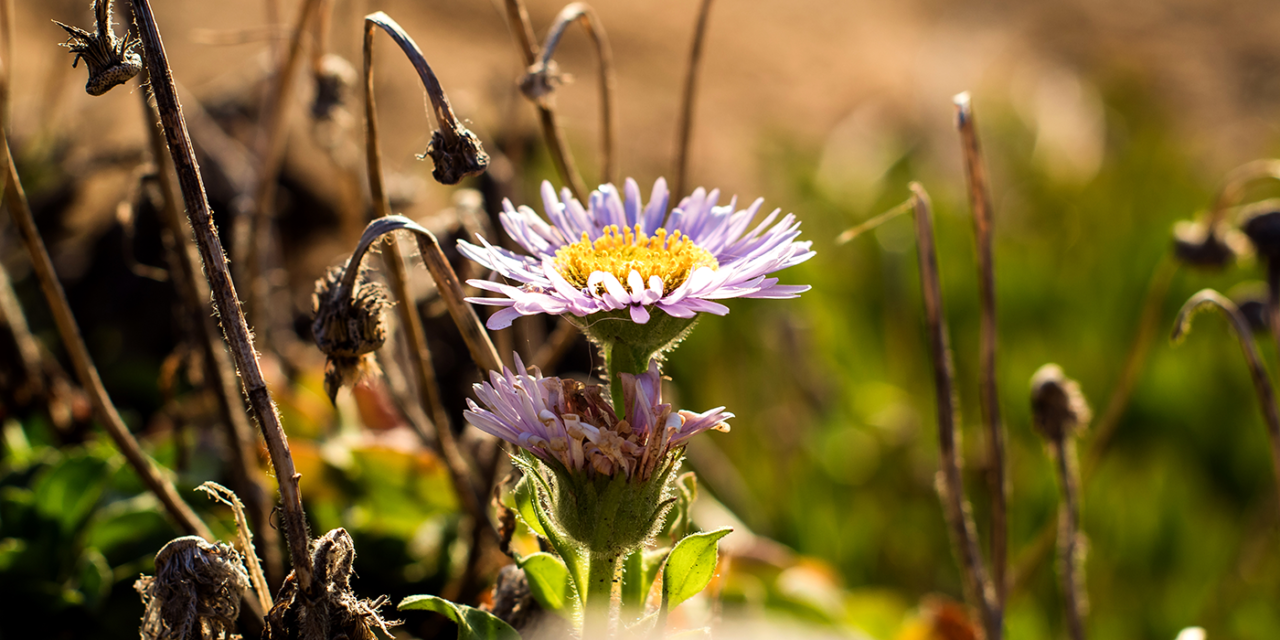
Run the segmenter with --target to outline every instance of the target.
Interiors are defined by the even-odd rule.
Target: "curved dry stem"
[[[414,40],[391,18],[383,12],[379,11],[365,17],[366,33],[370,31],[370,25],[381,27],[397,44],[409,59],[422,82],[430,100],[436,120],[446,138],[455,141],[458,136],[458,130],[463,128],[454,111],[437,78]],[[366,46],[366,61],[370,60],[368,50]]]
[[[224,333],[250,404],[266,442],[281,494],[283,518],[293,567],[300,588],[308,595],[314,595],[307,525],[298,484],[300,476],[296,471],[283,430],[263,377],[251,335],[230,276],[220,239],[214,226],[202,179],[179,103],[158,27],[148,0],[133,0],[135,17],[145,49],[145,61],[191,225],[193,229]]]
[[[618,169],[616,159],[616,78],[610,45],[601,21],[591,6],[583,2],[574,2],[564,7],[558,15],[549,32],[537,62],[531,65],[521,85],[526,96],[543,106],[549,106],[549,96],[557,83],[552,59],[561,38],[569,26],[576,22],[582,23],[594,44],[599,62],[599,75],[602,133],[602,182],[614,183],[618,181]]]
[[[986,171],[977,136],[970,97],[967,91],[955,96],[956,120],[961,139],[971,207],[973,212],[979,276],[980,320],[980,363],[981,409],[987,429],[987,479],[991,502],[991,548],[992,578],[996,593],[996,615],[1001,617],[1006,595],[1007,531],[1007,503],[1008,491],[1005,470],[1005,436],[1001,418],[996,370],[997,342],[996,310],[992,238],[992,205]]]
[[[1088,607],[1085,583],[1083,558],[1081,554],[1080,513],[1080,492],[1079,475],[1075,459],[1076,451],[1074,438],[1068,434],[1049,443],[1062,494],[1058,539],[1060,556],[1062,587],[1069,633],[1072,640],[1085,640],[1084,618]]]
[[[588,191],[582,178],[577,169],[572,155],[563,139],[563,135],[553,110],[547,106],[535,103],[544,137],[553,162],[556,166],[557,171],[576,199],[585,202]],[[517,45],[526,69],[535,64],[538,54],[537,44],[534,39],[532,25],[522,0],[506,0],[505,5],[510,27],[517,41]]]
[[[1277,482],[1276,491],[1280,493],[1280,416],[1274,391],[1251,331],[1248,322],[1235,304],[1229,299],[1212,289],[1204,289],[1193,296],[1185,303],[1176,318],[1172,338],[1175,343],[1183,340],[1190,330],[1193,318],[1200,311],[1213,308],[1222,312],[1228,319],[1244,354],[1268,430],[1273,461],[1273,468]]]
[[[958,557],[968,599],[981,613],[988,638],[997,639],[1001,637],[1001,622],[996,610],[994,591],[990,589],[970,510],[964,495],[956,433],[957,410],[954,383],[954,371],[943,305],[929,198],[922,186],[913,182],[910,187],[912,191],[922,290],[934,369],[940,454],[940,470],[937,484],[951,536]]]
[[[685,80],[677,129],[676,158],[674,173],[674,194],[680,198],[686,193],[689,148],[691,143],[693,118],[697,84],[712,0],[702,0],[694,33]]]
[[[209,541],[215,540],[208,528],[178,494],[172,483],[143,451],[128,429],[104,388],[81,335],[49,256],[35,226],[27,198],[16,170],[8,142],[7,132],[0,128],[0,146],[6,173],[5,195],[12,218],[30,255],[34,270],[51,311],[61,339],[81,385],[88,393],[97,418],[128,462],[151,492],[155,494],[169,515],[186,534],[200,536]]]

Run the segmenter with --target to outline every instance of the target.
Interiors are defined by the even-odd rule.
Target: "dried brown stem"
[[[549,106],[549,94],[555,83],[552,59],[561,38],[571,24],[581,22],[591,38],[598,56],[602,135],[601,149],[602,157],[601,182],[616,183],[618,179],[618,168],[616,158],[617,119],[616,114],[616,75],[614,69],[611,49],[601,21],[593,9],[585,2],[574,2],[564,7],[558,15],[549,32],[536,62],[529,67],[526,80],[535,79],[528,85],[522,82],[522,88],[539,85],[540,89],[526,90],[526,95],[540,105]]]
[[[138,92],[143,104],[149,143],[163,200],[162,221],[174,243],[173,283],[187,311],[202,352],[208,381],[216,398],[230,453],[230,470],[251,514],[255,533],[263,544],[263,557],[272,584],[280,584],[284,578],[277,531],[270,523],[272,504],[266,497],[258,472],[257,441],[246,415],[234,368],[206,302],[211,298],[208,284],[200,275],[200,258],[180,208],[180,198],[170,173],[172,164],[168,156],[163,135],[159,128],[160,114],[145,92]]]
[[[563,134],[553,110],[546,105],[535,104],[543,134],[548,146],[548,150],[560,176],[577,199],[585,202],[588,191],[563,138]],[[522,0],[505,0],[509,25],[517,41],[519,51],[523,58],[524,69],[531,66],[537,61],[538,51],[528,13]]]
[[[314,595],[308,531],[298,483],[300,475],[296,472],[287,441],[262,375],[253,341],[228,270],[221,242],[213,223],[211,213],[158,28],[148,0],[133,0],[135,17],[145,49],[145,60],[189,219],[195,235],[222,327],[252,410],[266,442],[281,494],[283,518],[293,567],[299,586],[305,594]]]
[[[145,484],[157,497],[168,514],[185,534],[200,536],[210,541],[214,540],[209,529],[180,497],[172,483],[143,451],[128,429],[104,388],[86,347],[48,254],[36,228],[26,195],[19,178],[8,143],[7,132],[0,128],[0,145],[6,172],[6,197],[10,213],[30,255],[33,267],[53,316],[60,336],[81,385],[89,394],[96,416],[120,451]]]
[[[1223,295],[1211,289],[1204,289],[1193,296],[1184,304],[1175,321],[1173,341],[1181,341],[1189,331],[1193,317],[1198,310],[1212,307],[1221,311],[1228,319],[1244,354],[1267,427],[1277,485],[1278,500],[1280,500],[1280,415],[1274,390],[1255,342],[1248,322],[1235,304]]]
[[[680,118],[677,126],[676,159],[674,173],[674,193],[678,199],[686,193],[688,173],[688,158],[691,141],[697,83],[700,69],[704,42],[709,21],[710,10],[713,0],[703,0],[700,7],[690,53],[681,102]]]
[[[1213,204],[1208,217],[1207,227],[1208,233],[1215,234],[1229,209],[1240,203],[1248,187],[1259,181],[1270,179],[1280,180],[1280,159],[1261,159],[1249,162],[1235,168],[1225,176],[1214,197]]]
[[[1062,494],[1059,519],[1060,530],[1058,535],[1063,596],[1065,603],[1068,629],[1072,640],[1085,640],[1084,618],[1087,607],[1084,585],[1083,559],[1080,554],[1080,490],[1078,469],[1075,461],[1076,451],[1074,438],[1070,434],[1066,434],[1050,441],[1051,454],[1054,459]]]
[[[922,291],[934,370],[940,454],[940,469],[937,486],[964,582],[966,595],[972,605],[980,611],[988,639],[997,640],[1001,637],[1001,622],[995,610],[995,596],[989,585],[970,510],[964,496],[956,434],[957,411],[954,384],[954,371],[944,311],[933,231],[931,208],[928,195],[918,183],[912,183],[913,199]]]
[[[987,431],[986,446],[988,490],[991,502],[991,548],[992,578],[996,594],[996,615],[1001,618],[1006,596],[1007,532],[1007,502],[1008,492],[1005,464],[1005,436],[1001,418],[996,368],[997,346],[996,306],[992,241],[992,206],[985,165],[981,154],[969,94],[965,92],[955,97],[957,127],[960,133],[971,207],[973,211],[979,276],[980,320],[980,405]]]

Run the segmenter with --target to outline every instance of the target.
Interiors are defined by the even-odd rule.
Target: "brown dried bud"
[[[539,62],[531,65],[519,82],[519,89],[528,99],[538,104],[546,106],[549,100],[549,96],[560,86],[572,81],[572,76],[560,72],[554,60],[545,63]]]
[[[383,620],[377,610],[387,602],[386,596],[361,600],[351,590],[350,582],[355,554],[353,541],[345,529],[337,528],[313,542],[312,560],[315,582],[312,595],[303,594],[298,588],[295,574],[291,572],[277,595],[276,603],[266,617],[265,640],[327,640],[331,638],[347,638],[351,640],[376,640],[373,629],[378,628],[388,637],[394,637],[387,628],[400,622]]]
[[[328,357],[325,380],[326,390],[332,402],[341,386],[359,379],[363,374],[377,370],[367,355],[378,349],[385,343],[387,332],[383,313],[390,303],[382,286],[375,282],[364,281],[356,285],[353,297],[339,291],[339,284],[346,272],[343,267],[332,267],[318,280],[312,297],[313,307],[313,336],[317,345]]]
[[[139,43],[138,39],[127,36],[123,39],[117,38],[112,31],[111,20],[111,0],[94,0],[93,8],[95,13],[96,27],[93,33],[53,20],[70,35],[68,41],[62,45],[68,48],[75,56],[73,67],[83,58],[87,63],[89,76],[85,89],[89,95],[100,96],[115,86],[126,82],[138,74],[142,67],[141,57],[132,51]]]
[[[1031,380],[1031,398],[1035,430],[1044,437],[1053,441],[1059,441],[1070,435],[1091,420],[1091,410],[1076,381],[1066,378],[1060,367],[1055,364],[1046,364],[1036,371]]]
[[[1174,237],[1174,253],[1179,260],[1191,266],[1213,269],[1220,269],[1233,263],[1247,248],[1237,230],[1225,230],[1221,226],[1215,233],[1210,234],[1205,223],[1197,221],[1181,221],[1175,225],[1173,233]]]
[[[319,120],[328,120],[333,118],[334,114],[346,104],[351,88],[357,79],[357,75],[353,67],[346,59],[334,54],[326,54],[321,60],[320,67],[315,74],[315,94],[311,108],[313,117]]]
[[[479,138],[459,123],[452,130],[452,135],[446,135],[442,129],[435,130],[423,157],[430,157],[434,164],[432,175],[440,184],[451,185],[456,184],[466,177],[483,173],[489,164],[489,157],[485,151]]]
[[[229,638],[239,614],[241,598],[250,583],[240,555],[233,547],[220,543],[211,543],[197,536],[184,536],[169,542],[155,556],[155,577],[143,576],[135,584],[135,589],[141,594],[145,609],[140,630],[143,640],[185,640],[189,638]]]
[[[1241,228],[1248,237],[1258,254],[1268,258],[1280,257],[1280,200],[1271,199],[1258,202],[1248,206],[1241,211]]]

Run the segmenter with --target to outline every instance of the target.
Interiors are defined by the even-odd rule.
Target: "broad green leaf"
[[[111,569],[105,557],[96,549],[89,547],[84,550],[81,559],[82,565],[80,569],[79,590],[84,596],[87,606],[96,607],[109,596],[114,582],[114,577]]]
[[[505,622],[489,613],[466,605],[460,605],[432,595],[416,595],[405,598],[398,606],[398,610],[425,610],[437,612],[448,617],[456,623],[459,629],[458,640],[520,640],[520,635]]]
[[[532,595],[544,609],[561,614],[570,614],[576,607],[576,599],[569,570],[561,559],[548,553],[538,552],[520,559],[517,563],[525,573]]]
[[[727,527],[715,531],[692,534],[679,541],[668,556],[665,570],[663,588],[663,609],[669,611],[691,597],[702,591],[711,581],[717,564],[718,552],[718,541],[733,530]]]
[[[623,564],[622,595],[622,606],[639,609],[643,607],[658,573],[671,548],[664,548],[650,551],[639,550],[627,556]]]
[[[70,534],[80,527],[89,515],[101,496],[112,466],[107,460],[89,455],[76,455],[67,457],[41,475],[34,485],[36,510],[42,515],[59,523],[64,534]]]

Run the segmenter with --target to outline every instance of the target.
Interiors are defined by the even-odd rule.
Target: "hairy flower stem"
[[[126,426],[103,386],[71,311],[64,292],[37,229],[8,144],[7,132],[0,128],[0,147],[6,172],[5,195],[10,213],[29,252],[34,270],[53,316],[60,336],[81,385],[89,394],[96,416],[120,451],[145,484],[158,498],[166,511],[182,531],[190,535],[198,535],[210,541],[214,539],[209,529],[182,499],[170,480],[163,475],[156,465],[143,451]]]
[[[985,166],[981,153],[969,94],[965,92],[956,96],[957,125],[961,138],[970,202],[973,212],[979,276],[980,320],[980,363],[981,409],[987,429],[986,445],[988,490],[991,502],[991,550],[992,576],[996,597],[996,616],[1001,618],[1006,596],[1007,531],[1007,484],[1005,470],[1005,435],[1001,419],[996,369],[997,339],[995,288],[992,243],[992,206]]]
[[[1204,289],[1193,296],[1184,304],[1177,317],[1172,337],[1175,342],[1181,340],[1190,329],[1192,317],[1199,310],[1208,307],[1216,308],[1227,316],[1245,357],[1268,431],[1273,461],[1273,470],[1276,476],[1277,498],[1280,502],[1280,415],[1274,390],[1253,337],[1252,331],[1247,321],[1236,305],[1226,297],[1211,289]]]
[[[585,202],[588,191],[564,139],[554,112],[548,105],[535,104],[548,149],[557,171],[576,199]],[[526,69],[536,63],[538,53],[529,16],[522,0],[505,0],[509,26],[515,38]]]
[[[591,553],[588,558],[587,593],[584,599],[583,639],[603,639],[612,637],[611,629],[616,629],[620,608],[620,601],[614,597],[614,585],[624,554],[615,555]]]
[[[1085,640],[1084,619],[1086,604],[1084,584],[1083,563],[1080,554],[1080,489],[1074,437],[1065,433],[1049,441],[1051,454],[1054,459],[1062,494],[1059,521],[1060,530],[1058,535],[1063,596],[1065,601],[1068,629],[1072,640]]]
[[[954,384],[954,370],[943,306],[934,237],[930,202],[927,194],[918,183],[911,183],[913,198],[922,290],[934,369],[940,455],[940,469],[937,486],[964,582],[966,595],[973,606],[979,610],[988,640],[999,640],[1002,636],[1002,622],[997,612],[994,590],[990,588],[969,507],[965,499],[956,436],[956,421],[957,411]]]
[[[584,2],[574,2],[564,7],[557,17],[547,36],[537,62],[531,65],[526,80],[532,80],[531,84],[541,88],[535,89],[522,83],[528,97],[540,105],[550,103],[549,94],[557,81],[552,76],[551,66],[556,47],[570,24],[581,22],[591,38],[596,50],[599,63],[602,139],[602,155],[601,182],[616,183],[618,179],[616,140],[617,135],[616,80],[611,49],[601,21],[592,8]]]
[[[277,530],[270,523],[272,507],[258,478],[257,447],[256,438],[248,421],[233,365],[220,337],[218,328],[205,303],[210,297],[208,284],[200,275],[200,259],[182,215],[176,187],[173,183],[164,139],[159,127],[160,114],[146,92],[137,92],[143,104],[149,143],[163,200],[162,220],[174,242],[173,257],[174,285],[189,315],[203,353],[207,379],[216,398],[230,453],[230,471],[235,478],[237,490],[247,504],[255,535],[262,544],[263,558],[271,584],[278,585],[284,580]]]
[[[641,353],[645,349],[637,349],[621,341],[616,341],[607,345],[602,349],[605,360],[607,379],[614,410],[620,417],[624,416],[626,411],[619,374],[624,373],[639,375],[648,370],[648,364],[653,352]]]
[[[221,324],[252,410],[266,442],[281,494],[283,519],[294,572],[300,589],[309,596],[314,596],[308,532],[298,484],[300,476],[296,471],[282,427],[263,378],[251,335],[230,276],[221,242],[213,223],[210,209],[158,28],[148,0],[132,0],[135,18],[145,50],[144,58],[192,228],[194,232]]]
[[[679,197],[686,193],[688,173],[688,157],[692,134],[692,130],[697,83],[700,69],[704,42],[709,21],[710,10],[713,0],[702,0],[699,11],[690,53],[681,102],[681,109],[677,128],[676,157],[674,173],[674,193]]]

